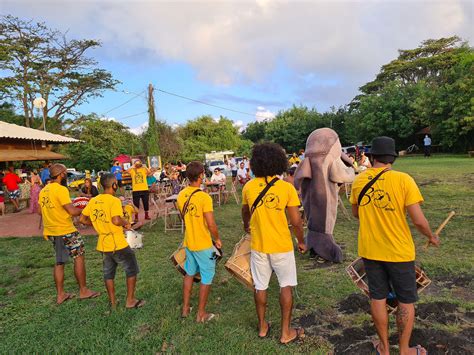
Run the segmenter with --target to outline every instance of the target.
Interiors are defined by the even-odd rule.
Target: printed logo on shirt
[[[43,196],[40,203],[41,203],[41,207],[43,207],[53,209],[54,207],[54,206],[48,196]]]
[[[376,208],[383,209],[389,212],[394,212],[395,210],[392,204],[390,194],[384,190],[378,189],[377,190],[372,186],[366,193],[363,197],[360,206],[364,206],[372,203]]]
[[[109,221],[107,221],[106,213],[101,209],[97,208],[95,209],[94,209],[91,215],[91,221],[94,222],[98,220],[99,221],[105,223],[109,223]]]
[[[135,176],[135,183],[138,184],[144,183],[144,178],[142,173],[138,172],[137,172]]]
[[[187,211],[186,213],[190,213],[188,214],[194,217],[201,217],[197,214],[198,212],[197,206],[193,203],[190,202],[188,206]]]

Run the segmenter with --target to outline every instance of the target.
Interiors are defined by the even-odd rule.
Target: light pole
[[[33,104],[36,109],[36,110],[38,116],[40,114],[40,110],[44,108],[46,105],[46,101],[41,97],[42,96],[38,97],[33,100]],[[43,128],[45,132],[46,130],[46,126],[45,117],[43,113]]]

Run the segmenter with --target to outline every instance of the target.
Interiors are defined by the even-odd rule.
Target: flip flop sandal
[[[75,294],[67,294],[67,296],[59,303],[55,303],[58,305],[60,305],[66,302],[67,301],[72,299],[75,298]]]
[[[292,343],[296,342],[303,339],[305,337],[304,330],[303,328],[296,328],[296,336],[292,339],[286,342],[280,342],[281,345],[288,345]]]
[[[263,339],[268,338],[270,333],[271,327],[271,323],[269,322],[267,322],[267,330],[266,334],[262,336],[260,335],[258,335],[259,339]]]
[[[214,319],[217,319],[217,315],[213,313],[209,313],[208,315],[199,321],[197,322],[200,323],[205,323],[209,322]]]
[[[93,292],[92,294],[86,297],[78,298],[81,300],[91,299],[99,297],[102,294],[99,292]]]
[[[426,348],[425,350],[421,345],[418,344],[418,345],[413,348],[416,349],[416,354],[418,355],[422,355],[422,350],[424,350],[424,354],[427,354]]]
[[[135,304],[133,305],[135,306],[130,307],[126,307],[126,309],[135,309],[140,308],[144,306],[146,302],[144,300],[140,299],[138,300],[137,300]]]

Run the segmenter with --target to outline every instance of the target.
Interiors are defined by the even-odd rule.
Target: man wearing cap
[[[88,289],[86,285],[86,276],[84,250],[84,243],[79,233],[73,224],[72,217],[81,215],[81,210],[73,206],[69,194],[67,187],[67,171],[65,166],[61,164],[55,164],[50,167],[51,182],[42,189],[39,196],[39,202],[44,228],[43,233],[46,240],[51,240],[55,249],[56,259],[56,263],[54,267],[54,277],[57,293],[57,304],[61,304],[75,296],[73,294],[64,292],[64,265],[72,256],[74,263],[74,273],[79,286],[79,295],[80,299],[95,298],[101,294]]]
[[[408,347],[414,323],[414,303],[418,300],[417,293],[415,266],[415,248],[406,217],[407,211],[417,230],[428,238],[430,245],[439,246],[439,237],[432,232],[420,206],[423,198],[414,180],[408,174],[392,170],[392,166],[397,156],[394,139],[387,137],[376,137],[372,142],[372,147],[369,155],[372,162],[372,167],[358,175],[352,185],[351,201],[353,215],[360,220],[358,239],[358,253],[363,259],[368,280],[371,303],[371,311],[380,342],[375,344],[376,353],[389,355],[388,330],[388,317],[386,303],[389,293],[393,292],[398,302],[396,320],[399,336],[399,354],[423,354],[427,351],[419,345],[413,348]]]

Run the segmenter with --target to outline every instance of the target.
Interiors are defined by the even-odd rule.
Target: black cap
[[[370,149],[369,154],[374,155],[383,155],[398,156],[398,155],[395,149],[395,140],[392,138],[384,136],[380,136],[382,137],[377,137],[372,140],[372,144]]]

